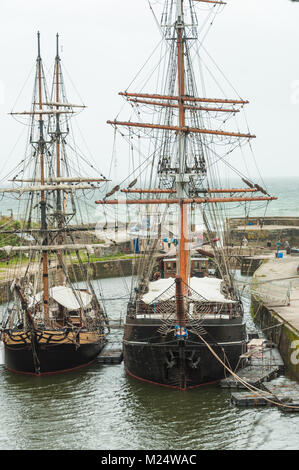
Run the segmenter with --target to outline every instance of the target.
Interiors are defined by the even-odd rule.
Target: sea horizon
[[[284,177],[268,177],[263,179],[266,191],[272,196],[278,199],[270,202],[250,202],[245,207],[239,203],[227,204],[225,208],[221,209],[223,218],[252,216],[265,217],[279,217],[288,216],[299,217],[299,206],[297,202],[299,191],[299,177],[293,176],[288,176]],[[78,198],[79,204],[84,210],[83,219],[83,223],[98,223],[103,216],[103,212],[102,207],[95,204],[95,201],[104,197],[107,191],[107,186],[104,190],[92,190],[87,193],[88,197]],[[10,194],[7,196],[3,196],[0,205],[0,217],[12,215],[14,219],[22,219],[23,206],[20,203],[19,199]],[[231,187],[241,187],[245,185],[240,183],[240,178],[235,180],[231,179]],[[123,206],[118,209],[119,213],[119,220],[122,220],[122,214],[126,214],[126,208]],[[106,216],[114,217],[114,211],[111,207],[106,208]],[[110,182],[111,187],[116,182]]]

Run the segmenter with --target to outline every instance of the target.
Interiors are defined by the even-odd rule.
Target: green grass
[[[107,261],[123,259],[130,259],[136,256],[134,254],[130,254],[116,253],[116,254],[108,256],[103,257],[89,256],[89,261],[92,262]],[[83,263],[86,262],[88,262],[88,257],[84,252],[83,256],[81,253],[81,259]],[[75,263],[79,261],[78,260],[74,260]]]
[[[0,260],[0,268],[7,268],[8,266],[20,264],[25,264],[28,262],[28,258],[24,256],[21,258],[18,256],[10,258],[9,259],[8,261]]]
[[[116,253],[116,254],[108,256],[102,257],[93,256],[89,256],[89,262],[92,263],[97,262],[101,262],[126,259],[131,259],[137,255],[131,254]],[[0,260],[0,269],[5,269],[12,265],[26,265],[28,262],[28,258],[24,256],[21,257],[19,256],[9,258],[9,261],[4,261]],[[85,252],[80,252],[80,256],[83,263],[88,263],[88,257]],[[71,256],[73,264],[78,264],[79,262],[76,256],[75,252],[71,252],[69,256]],[[50,259],[56,259],[55,255],[51,255]],[[69,264],[67,257],[66,259],[66,263]],[[35,262],[36,260],[31,261]]]

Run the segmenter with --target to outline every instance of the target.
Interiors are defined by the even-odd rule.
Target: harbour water
[[[286,413],[277,408],[237,409],[230,404],[230,392],[215,386],[182,392],[170,390],[138,382],[126,376],[123,365],[104,365],[97,363],[90,367],[70,374],[38,378],[15,375],[0,367],[0,450],[23,450],[173,450],[236,450],[251,449],[268,450],[272,449],[299,450],[299,414]],[[107,308],[112,318],[116,320],[124,316],[130,278],[114,278],[101,281],[104,296],[107,300]],[[113,329],[109,341],[120,341],[122,334],[122,329]],[[249,300],[244,298],[249,330],[253,327],[249,312]]]

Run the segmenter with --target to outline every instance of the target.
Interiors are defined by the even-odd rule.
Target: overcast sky
[[[61,54],[64,64],[76,88],[68,87],[70,101],[77,101],[76,89],[88,107],[78,120],[89,149],[103,173],[108,174],[113,140],[113,131],[106,123],[106,119],[114,119],[123,103],[117,92],[125,89],[160,39],[160,34],[146,0],[0,0],[0,40],[1,62],[0,89],[1,178],[23,157],[15,145],[24,129],[7,114],[11,110],[25,82],[29,84],[30,94],[24,98],[30,103],[33,80],[26,82],[36,58],[36,31],[41,31],[42,54],[46,67],[51,67],[55,56],[55,33],[60,32],[62,49]],[[251,132],[258,136],[254,144],[254,152],[263,176],[299,176],[299,3],[288,0],[227,0],[228,4],[216,20],[205,42],[205,46],[241,95],[251,102],[246,110]],[[124,162],[119,161],[120,171],[125,171],[127,167],[124,155]]]

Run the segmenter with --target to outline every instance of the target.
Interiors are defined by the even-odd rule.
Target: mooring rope
[[[274,405],[286,408],[299,410],[299,406],[292,405],[288,405],[281,402],[276,402],[266,397],[261,394],[261,390],[249,384],[240,377],[229,368],[221,359],[213,349],[205,340],[203,337],[198,334],[199,337],[204,343],[217,360],[223,365],[225,369],[227,369],[234,378],[238,381],[246,388],[261,398],[270,403]]]

